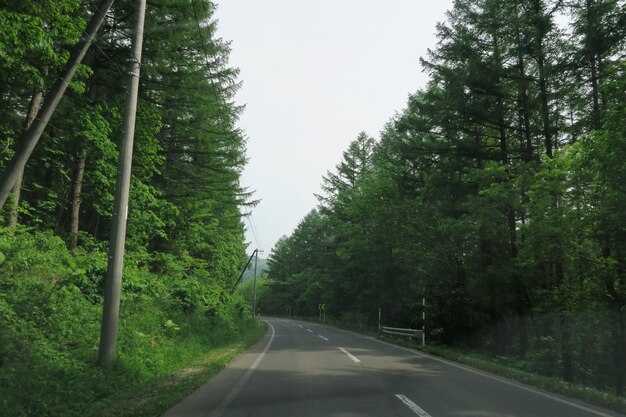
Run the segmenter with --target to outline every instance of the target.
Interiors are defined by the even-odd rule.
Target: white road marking
[[[431,417],[430,415],[407,397],[405,395],[399,394],[395,394],[396,397],[402,401],[405,405],[419,416],[422,417]]]
[[[341,347],[338,348],[343,352],[352,360],[356,363],[361,363],[361,361],[356,357],[343,348]]]
[[[329,339],[323,336],[319,335],[317,336],[326,341],[329,341]]]
[[[303,326],[302,325],[298,325],[298,327],[303,328]]]
[[[313,333],[313,330],[309,329],[306,330],[310,332]]]
[[[269,349],[274,339],[275,335],[275,330],[271,323],[265,322],[270,326],[272,333],[270,338],[267,344],[264,349],[259,355],[250,367],[238,382],[232,389],[229,393],[222,401],[215,411],[213,412],[212,417],[219,417],[236,397],[239,393],[250,377],[261,361],[264,357],[266,353]]]
[[[568,400],[532,387],[523,385],[514,380],[510,380],[472,368],[468,365],[463,365],[422,352],[396,345],[367,336],[359,335],[353,332],[349,332],[366,339],[374,341],[402,350],[440,362],[463,370],[472,373],[521,389],[553,400],[593,414],[600,417],[614,417],[616,414],[608,414],[603,412]]]

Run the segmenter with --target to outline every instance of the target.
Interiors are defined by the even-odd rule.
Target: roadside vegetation
[[[585,0],[565,2],[556,0],[458,0],[436,29],[438,42],[421,61],[430,83],[409,96],[407,106],[390,119],[377,140],[362,131],[345,151],[339,164],[323,177],[318,206],[305,216],[293,233],[279,241],[270,255],[268,277],[262,285],[258,307],[267,313],[318,317],[318,305],[325,304],[327,317],[362,326],[376,326],[380,307],[384,326],[426,328],[427,340],[457,351],[472,352],[553,380],[622,398],[626,395],[626,123],[625,2],[614,0]],[[422,322],[422,297],[426,297],[426,323]]]
[[[264,333],[264,327],[251,318],[249,305],[217,284],[200,285],[208,278],[201,273],[184,278],[186,290],[176,278],[176,272],[166,267],[158,276],[131,259],[125,270],[117,360],[113,369],[105,370],[96,364],[102,305],[101,283],[106,267],[106,253],[95,249],[77,251],[75,255],[70,254],[64,241],[50,233],[35,233],[24,230],[13,231],[3,228],[0,232],[0,251],[7,256],[0,268],[0,410],[2,415],[23,416],[157,415],[203,382]],[[180,264],[171,264],[170,268],[179,268]]]
[[[229,44],[216,36],[215,5],[209,1],[158,0],[147,7],[129,204],[125,262],[116,364],[108,371],[96,366],[117,164],[128,73],[135,1],[116,0],[91,47],[0,214],[0,416],[71,416],[108,415],[125,396],[140,397],[152,386],[160,394],[163,381],[188,381],[186,375],[208,376],[260,334],[247,305],[231,288],[247,258],[242,215],[252,204],[249,193],[240,186],[240,174],[245,164],[245,136],[236,126],[241,108],[234,104],[238,70],[228,65]],[[30,126],[99,1],[93,0],[0,1],[0,173],[6,168],[24,131]],[[178,393],[149,400],[163,408]],[[181,384],[189,389],[198,381]],[[187,370],[202,367],[198,373]]]
[[[549,377],[539,374],[531,361],[513,360],[509,357],[494,357],[474,351],[462,350],[458,348],[440,345],[418,346],[414,343],[406,343],[407,346],[412,347],[433,355],[471,366],[471,367],[508,378],[555,393],[579,400],[598,406],[612,409],[621,413],[626,413],[626,398],[578,383],[568,383],[557,377]],[[397,339],[393,342],[398,343]]]
[[[369,332],[370,335],[376,335],[381,339],[391,343],[415,349],[431,355],[446,359],[462,364],[468,365],[473,368],[514,380],[546,391],[563,395],[570,398],[581,400],[590,404],[614,410],[621,413],[626,413],[626,398],[619,396],[607,391],[594,388],[578,383],[568,383],[557,377],[542,375],[536,368],[532,360],[522,360],[504,356],[496,357],[473,350],[440,344],[428,344],[422,347],[421,342],[387,335],[379,335],[375,332]]]
[[[626,398],[601,390],[578,383],[568,383],[557,377],[544,375],[536,369],[532,360],[522,360],[505,356],[495,356],[466,347],[453,346],[434,341],[430,341],[423,347],[420,340],[405,337],[383,334],[378,331],[377,325],[361,321],[353,315],[346,315],[338,320],[332,317],[327,317],[325,324],[380,339],[386,342],[416,350],[421,352],[469,366],[473,368],[520,382],[524,384],[585,402],[596,406],[603,407],[622,413],[626,413]],[[319,317],[310,317],[294,316],[293,319],[319,323]],[[288,318],[287,314],[279,317]]]

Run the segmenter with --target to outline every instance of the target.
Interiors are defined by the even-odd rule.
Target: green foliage
[[[250,195],[239,187],[239,176],[245,162],[244,135],[235,126],[240,109],[230,101],[238,86],[235,79],[238,71],[228,65],[229,46],[216,36],[212,2],[193,4],[188,0],[166,0],[150,6],[147,13],[141,78],[142,84],[137,111],[128,228],[128,247],[133,252],[164,252],[179,256],[186,254],[205,261],[215,280],[231,279],[245,257],[240,210]],[[82,243],[91,236],[100,241],[108,240],[118,156],[116,141],[121,135],[126,79],[119,76],[130,63],[127,37],[119,28],[129,26],[133,15],[131,2],[116,3],[76,77],[75,87],[62,101],[28,164],[18,205],[19,223],[43,230],[52,230],[69,240],[78,233],[74,228],[77,223]],[[2,9],[0,52],[3,58],[0,66],[1,104],[6,110],[0,118],[0,128],[7,141],[0,149],[0,169],[12,157],[14,144],[21,134],[34,89],[46,89],[68,57],[70,48],[77,40],[94,5],[69,0],[61,2],[41,2],[9,3]],[[81,192],[72,195],[78,184]],[[79,203],[80,211],[72,211]]]
[[[348,147],[335,171],[323,177],[320,206],[305,216],[293,233],[277,242],[269,260],[269,291],[264,302],[275,314],[283,314],[291,304],[293,315],[316,317],[318,303],[327,303],[329,318],[350,324],[376,325],[379,307],[385,324],[403,327],[427,327],[427,339],[522,363],[524,369],[622,395],[626,386],[626,280],[626,191],[626,133],[624,49],[624,30],[601,23],[623,21],[624,5],[612,0],[576,2],[534,1],[458,0],[448,14],[448,20],[437,26],[438,43],[421,62],[431,79],[427,86],[410,97],[406,108],[388,123],[377,142],[363,133]],[[571,32],[556,24],[557,16],[570,19]],[[427,299],[426,323],[422,323],[421,296]]]
[[[134,14],[134,2],[116,1],[45,131],[24,172],[20,197],[11,195],[12,206],[0,213],[2,223],[11,221],[16,206],[18,228],[0,229],[0,415],[85,415],[104,406],[120,391],[133,389],[161,377],[200,357],[210,348],[237,340],[251,331],[249,305],[229,291],[246,258],[241,211],[251,195],[239,187],[240,174],[246,161],[244,134],[235,127],[241,109],[232,102],[238,70],[228,65],[229,44],[215,35],[214,3],[185,0],[159,0],[147,9],[139,101],[137,111],[116,368],[107,372],[96,366],[108,242],[112,211],[129,64],[129,32]],[[6,166],[27,123],[32,99],[48,92],[98,4],[92,0],[17,1],[0,1],[0,135],[0,170]]]
[[[104,406],[122,389],[128,390],[172,372],[189,362],[205,354],[210,349],[238,339],[249,330],[247,305],[217,285],[202,287],[200,277],[189,276],[186,281],[163,282],[162,278],[136,266],[131,260],[125,269],[117,363],[112,371],[103,371],[95,363],[99,338],[103,275],[106,265],[106,254],[95,251],[82,251],[73,256],[68,252],[62,239],[49,233],[36,233],[22,228],[15,232],[0,228],[0,251],[8,256],[0,268],[0,410],[6,415],[85,415]]]

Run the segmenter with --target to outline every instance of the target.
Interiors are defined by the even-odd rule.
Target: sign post
[[[319,322],[321,323],[325,323],[325,314],[326,306],[324,303],[320,303],[318,306],[319,312]]]

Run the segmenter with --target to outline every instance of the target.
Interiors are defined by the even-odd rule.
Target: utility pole
[[[231,291],[232,292],[234,292],[237,286],[240,282],[243,276],[254,256],[255,256],[256,250],[251,254],[246,264],[242,270]],[[242,296],[243,294],[243,284],[242,286]]]
[[[256,249],[255,250],[255,259],[254,270],[253,291],[253,304],[252,306],[253,318],[256,318],[256,286],[257,272],[258,252],[259,252],[258,248]]]
[[[35,119],[25,132],[16,146],[15,155],[7,165],[0,179],[0,210],[4,205],[9,195],[16,182],[19,175],[23,170],[29,158],[37,144],[45,128],[73,77],[76,71],[104,20],[108,11],[114,0],[103,0],[94,14],[78,43],[72,50],[70,56],[62,72],[46,97],[42,106]]]
[[[114,208],[111,228],[105,289],[99,355],[99,364],[105,367],[109,367],[115,358],[116,343],[118,326],[121,288],[128,207],[134,135],[140,71],[146,0],[137,0],[135,14],[135,27],[132,40],[132,58],[128,88],[128,95],[125,108],[121,142],[119,149],[119,157]]]

